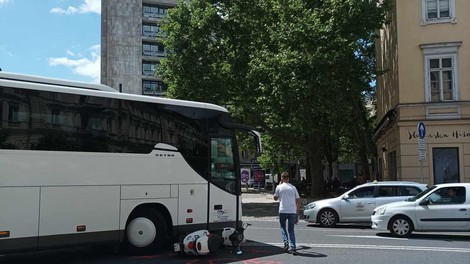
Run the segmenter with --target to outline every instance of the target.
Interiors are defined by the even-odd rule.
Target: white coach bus
[[[233,123],[227,109],[211,104],[120,93],[104,85],[90,84],[0,72],[0,253],[96,243],[121,242],[136,250],[157,248],[171,238],[199,229],[212,229],[241,226],[240,170],[235,130],[239,129],[252,132],[256,140],[257,148],[261,152],[260,135],[246,126]]]

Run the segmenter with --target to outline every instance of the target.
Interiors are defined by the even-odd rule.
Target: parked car
[[[401,201],[414,196],[427,188],[426,184],[414,182],[386,181],[381,182],[373,182],[360,185],[335,198],[321,200],[313,202],[305,206],[303,214],[306,221],[312,223],[318,223],[324,227],[334,227],[337,223],[370,222],[370,216],[375,208],[381,205],[393,202]]]
[[[448,183],[446,184],[439,184],[430,188],[414,197],[405,201],[393,203],[377,207],[371,216],[372,228],[379,230],[389,230],[392,235],[399,237],[409,237],[413,231],[470,231],[470,183]]]

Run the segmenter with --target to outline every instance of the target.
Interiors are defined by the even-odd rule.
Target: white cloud
[[[72,69],[73,73],[84,76],[92,78],[92,81],[96,83],[100,83],[100,72],[101,68],[100,45],[96,45],[90,48],[91,55],[91,59],[87,58],[73,58],[63,57],[49,58],[49,66],[64,66]],[[66,52],[73,57],[75,57],[74,53],[70,51]]]
[[[76,56],[74,52],[70,50],[67,50],[66,53],[71,56]]]
[[[61,7],[56,7],[50,10],[51,13],[62,14],[70,15],[72,14],[76,14],[95,13],[100,14],[101,12],[101,0],[84,0],[84,3],[77,7],[70,6],[66,9],[60,8]],[[9,1],[7,0],[0,0],[1,1]]]
[[[0,7],[5,4],[6,4],[11,0],[0,0]]]

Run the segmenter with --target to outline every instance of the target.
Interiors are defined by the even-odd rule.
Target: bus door
[[[241,201],[240,197],[237,197],[240,193],[237,181],[235,149],[235,139],[230,137],[219,137],[215,138],[211,138],[211,164],[210,177],[208,218],[209,226],[209,230],[217,229],[231,226],[235,228],[236,219],[241,213]],[[237,210],[239,211],[237,215]]]

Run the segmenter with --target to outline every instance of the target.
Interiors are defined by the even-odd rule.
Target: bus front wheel
[[[126,227],[126,241],[131,250],[135,252],[142,251],[153,251],[158,249],[163,243],[166,236],[166,223],[164,218],[157,210],[153,209],[147,209],[145,210],[140,210],[133,214],[132,214]]]

